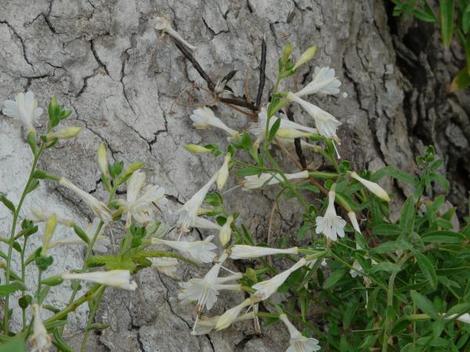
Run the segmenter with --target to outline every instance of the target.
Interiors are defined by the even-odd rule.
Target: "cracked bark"
[[[261,41],[266,40],[266,87],[260,103],[265,105],[275,77],[277,58],[283,45],[292,41],[296,56],[311,45],[318,45],[317,59],[285,88],[296,89],[310,80],[315,65],[329,65],[335,69],[349,98],[322,98],[315,101],[343,122],[341,153],[358,167],[374,169],[386,164],[392,164],[410,171],[416,170],[413,159],[428,142],[436,144],[456,185],[453,191],[454,200],[459,204],[469,188],[470,143],[469,100],[466,94],[447,95],[444,89],[462,60],[458,51],[442,52],[436,32],[425,26],[399,22],[388,16],[382,0],[349,1],[345,0],[193,0],[186,2],[170,0],[126,0],[69,2],[39,0],[32,3],[20,0],[21,6],[14,6],[12,2],[0,2],[0,95],[3,99],[25,89],[34,90],[44,108],[48,98],[53,94],[75,111],[69,123],[84,126],[81,138],[75,142],[64,143],[55,154],[46,156],[42,168],[65,176],[97,197],[104,196],[93,155],[99,143],[106,143],[113,160],[145,161],[150,179],[168,189],[172,211],[193,194],[220,165],[209,156],[191,156],[182,147],[188,143],[225,143],[225,137],[219,133],[192,130],[188,115],[195,106],[212,101],[206,83],[169,40],[153,30],[153,17],[166,14],[185,38],[197,47],[194,55],[209,77],[216,79],[235,69],[239,72],[229,83],[236,96],[243,97],[247,86],[251,101],[258,103]],[[190,335],[192,320],[191,306],[180,307],[175,300],[176,283],[147,271],[142,273],[139,291],[134,298],[112,292],[106,295],[105,305],[97,319],[111,321],[112,327],[96,338],[90,350],[107,348],[114,351],[192,351],[197,348],[202,351],[285,351],[287,335],[276,327],[267,329],[263,337],[255,337],[248,322],[228,331],[199,338]],[[228,194],[228,200],[258,238],[265,236],[273,195],[265,192],[254,194]],[[0,160],[8,160],[7,168],[19,170],[19,163],[27,161],[29,153],[19,138],[13,151],[2,140],[9,141],[16,124],[0,115]],[[56,195],[53,206],[68,207],[84,219],[89,212],[77,199],[60,190],[50,189],[48,194]],[[298,224],[294,207],[286,207],[278,215],[272,232],[276,234],[293,232]],[[248,119],[222,106],[216,111],[232,128],[244,128]],[[12,189],[20,186],[21,180],[0,171],[0,185],[13,183]],[[238,301],[225,295],[218,306],[218,314]],[[294,106],[291,115],[296,121],[307,122],[301,110]],[[79,266],[81,252],[66,258]],[[76,316],[76,328],[83,326],[84,314]],[[396,182],[395,187],[404,197],[408,191]],[[411,39],[417,32],[422,41],[415,44]],[[63,292],[57,291],[55,296],[59,303]]]

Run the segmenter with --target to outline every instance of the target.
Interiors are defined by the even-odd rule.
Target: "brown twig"
[[[265,82],[266,57],[266,43],[264,37],[262,40],[261,53],[261,57],[259,69],[260,74],[259,75],[259,82],[257,95],[255,103],[258,110],[260,106],[264,90]]]
[[[208,86],[209,89],[213,92],[215,88],[215,84],[212,80],[204,70],[199,63],[194,57],[191,51],[184,45],[177,40],[178,39],[173,38],[173,41],[182,54],[184,55],[186,59],[190,61],[193,66],[200,75],[206,82]]]

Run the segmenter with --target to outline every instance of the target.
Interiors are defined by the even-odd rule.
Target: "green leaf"
[[[336,283],[346,274],[346,270],[336,270],[326,279],[323,285],[323,289],[329,289],[335,286]]]
[[[455,314],[458,316],[463,314],[466,313],[470,312],[470,302],[465,302],[467,303],[462,303],[455,305],[451,308],[448,311],[446,315],[447,316],[451,316]]]
[[[281,118],[277,118],[273,125],[272,126],[269,131],[268,140],[270,142],[273,140],[280,127],[281,123]]]
[[[407,173],[397,169],[391,166],[387,166],[380,169],[373,174],[370,179],[375,182],[379,180],[385,176],[393,177],[399,181],[407,183],[414,186],[416,182],[416,181],[415,177]]]
[[[371,266],[373,267],[369,270],[373,273],[381,271],[389,272],[394,273],[392,272],[397,272],[401,271],[401,266],[397,264],[389,262],[382,262]]]
[[[432,231],[434,232],[429,232],[421,236],[424,243],[436,243],[455,244],[459,244],[466,238],[460,233],[449,231]]]
[[[466,88],[470,86],[470,75],[468,71],[468,68],[463,68],[465,69],[460,70],[454,78],[449,88],[450,93],[451,92],[455,92]]]
[[[463,12],[462,17],[462,29],[465,34],[466,34],[469,32],[470,26],[470,4],[468,4]]]
[[[408,238],[412,233],[414,228],[415,214],[415,202],[413,197],[409,197],[405,202],[401,210],[400,217],[399,225],[403,235]]]
[[[73,227],[75,234],[83,241],[87,244],[91,243],[90,242],[90,240],[88,236],[84,230],[80,227],[78,225],[74,224]]]
[[[433,289],[437,288],[438,281],[436,271],[435,271],[433,263],[426,256],[419,252],[416,252],[415,255],[418,265],[423,274],[426,278]]]
[[[6,206],[13,214],[15,211],[15,207],[13,203],[5,196],[6,195],[0,192],[0,202],[4,204],[5,208]]]
[[[444,47],[449,48],[452,39],[454,28],[454,0],[440,0],[440,16],[441,34],[442,40]]]
[[[52,339],[53,344],[57,347],[58,351],[65,352],[74,352],[73,348],[71,347],[66,343],[58,329],[57,328],[52,331],[53,337],[53,341]]]
[[[393,241],[385,242],[378,246],[373,249],[372,248],[372,252],[378,254],[382,254],[389,253],[401,250],[408,250],[412,249],[412,245],[408,242],[403,240],[396,240],[398,241]]]
[[[12,338],[7,340],[7,342],[2,343],[0,346],[0,352],[26,352],[26,346],[25,341],[20,337],[16,336]]]
[[[18,281],[15,281],[8,284],[2,285],[0,285],[0,297],[4,297],[9,295],[17,291],[22,290],[26,290],[26,286],[22,282]]]
[[[436,310],[433,304],[428,298],[414,290],[413,289],[410,293],[413,300],[417,307],[422,311],[427,314],[434,319],[438,319],[438,315]]]

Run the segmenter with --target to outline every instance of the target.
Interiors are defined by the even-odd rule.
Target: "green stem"
[[[105,290],[103,285],[103,289],[96,293],[95,301],[91,307],[88,315],[87,322],[85,330],[83,339],[82,340],[80,348],[80,352],[85,352],[86,350],[87,341],[89,336],[94,319],[96,315],[97,310],[100,304],[103,297]]]
[[[101,285],[97,285],[91,289],[75,301],[69,304],[65,309],[49,318],[43,322],[47,327],[53,323],[58,320],[62,320],[67,317],[68,314],[75,311],[78,307],[93,298],[93,296],[99,292],[104,290],[105,286]]]
[[[38,163],[40,157],[45,149],[44,143],[43,143],[35,155],[34,153],[34,157],[30,173],[27,181],[18,204],[14,212],[13,217],[10,233],[8,250],[6,263],[5,276],[5,284],[9,284],[10,280],[11,260],[12,260],[13,244],[15,236],[17,223],[19,215],[25,199],[28,193],[29,188],[34,178],[33,175]],[[3,323],[4,327],[4,333],[8,335],[9,327],[9,295],[7,295],[5,299],[4,312],[4,319]],[[26,250],[23,248],[23,252]]]
[[[93,247],[97,240],[98,236],[101,231],[102,227],[104,226],[104,222],[101,220],[99,223],[97,228],[87,248],[87,250],[84,258],[84,262],[82,267],[80,271],[82,272],[87,269],[87,262],[92,252]],[[77,293],[79,289],[77,285],[77,287],[75,287],[69,300],[69,304],[71,304],[75,298]]]

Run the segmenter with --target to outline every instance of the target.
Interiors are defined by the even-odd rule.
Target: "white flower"
[[[327,67],[316,67],[314,73],[312,81],[294,95],[300,97],[313,94],[326,95],[335,95],[340,92],[339,87],[341,86],[341,82],[335,77],[335,70],[331,68]]]
[[[358,276],[363,276],[363,269],[360,263],[356,260],[353,263],[352,268],[349,272],[352,278],[356,278]]]
[[[353,178],[359,182],[364,186],[371,192],[381,199],[389,203],[390,199],[390,198],[386,191],[379,185],[378,184],[360,177],[356,172],[351,172],[350,174],[352,178]]]
[[[290,322],[285,314],[281,314],[279,318],[285,325],[289,331],[290,337],[290,343],[289,347],[285,352],[307,352],[320,351],[321,347],[319,345],[319,341],[314,338],[308,338],[302,335],[292,323]]]
[[[211,127],[215,127],[223,130],[232,137],[239,135],[237,131],[228,127],[224,122],[217,117],[215,115],[211,109],[207,107],[197,108],[199,109],[194,110],[190,117],[193,122],[193,126],[198,129],[205,129]]]
[[[289,100],[297,102],[315,121],[316,128],[320,134],[328,138],[332,138],[338,140],[336,132],[337,128],[341,125],[341,122],[337,120],[334,116],[315,105],[300,98],[295,94],[289,92],[287,96]]]
[[[316,233],[318,234],[323,233],[327,238],[331,240],[336,241],[338,236],[341,237],[345,237],[344,228],[346,224],[346,221],[336,214],[334,202],[336,193],[332,190],[330,190],[329,195],[329,201],[327,209],[323,217],[319,216],[316,219]]]
[[[466,313],[459,316],[456,315],[458,314],[455,314],[445,317],[446,320],[450,320],[455,319],[464,323],[469,324],[470,324],[470,314],[468,313]]]
[[[244,245],[234,245],[231,249],[230,259],[245,259],[254,258],[271,255],[280,254],[294,254],[294,255],[298,254],[298,247],[294,247],[285,249],[279,249],[275,248],[263,247]]]
[[[178,261],[176,258],[168,257],[154,257],[156,258],[151,258],[152,266],[154,268],[158,271],[169,277],[174,278],[176,278],[177,267],[178,265]]]
[[[207,183],[186,202],[179,211],[180,215],[178,220],[178,224],[182,232],[189,232],[190,227],[196,227],[196,221],[198,221],[198,211],[202,204],[207,194],[217,178],[219,172],[216,172]]]
[[[135,281],[131,281],[131,275],[129,270],[112,270],[110,271],[102,271],[82,273],[63,273],[62,278],[66,280],[82,280],[97,283],[108,286],[129,290],[134,290],[138,287]]]
[[[226,221],[219,231],[219,240],[221,244],[225,247],[230,241],[231,237],[231,225],[234,219],[232,215],[231,215],[227,217]]]
[[[33,326],[33,333],[30,338],[30,342],[32,346],[31,352],[48,352],[52,346],[51,341],[51,337],[47,333],[47,331],[40,316],[40,308],[38,304],[33,304],[32,307],[34,319]]]
[[[216,326],[217,322],[220,318],[220,316],[216,316],[210,317],[203,316],[198,318],[195,323],[192,330],[191,335],[205,335],[210,333]],[[249,312],[239,316],[234,321],[241,321],[255,319],[257,315],[253,312]]]
[[[71,190],[79,196],[92,210],[103,222],[108,223],[112,220],[112,216],[111,212],[107,206],[102,202],[98,200],[94,197],[88,193],[82,190],[69,181],[68,179],[64,178],[60,178],[59,184]]]
[[[254,297],[259,300],[265,300],[275,293],[279,287],[283,284],[292,273],[307,264],[306,258],[302,258],[290,268],[284,271],[268,280],[257,283],[251,287],[256,290],[253,294]]]
[[[349,211],[348,214],[347,214],[353,227],[356,232],[361,233],[361,232],[357,219],[356,215],[353,211]]]
[[[229,174],[229,164],[231,159],[231,155],[232,154],[228,153],[225,156],[224,161],[222,166],[219,170],[217,175],[217,179],[216,181],[218,190],[222,190],[228,178]]]
[[[176,241],[166,240],[155,238],[152,239],[152,244],[162,244],[178,251],[184,256],[186,256],[198,263],[211,263],[217,254],[213,251],[218,247],[211,242],[214,236],[209,236],[202,241]]]
[[[284,181],[284,179],[281,174],[263,173],[257,175],[244,176],[244,181],[242,187],[246,190],[254,189],[262,187],[268,185],[274,185]],[[305,179],[309,177],[309,172],[306,170],[300,172],[289,174],[284,174],[285,179],[289,180],[300,179]]]
[[[6,100],[4,103],[3,114],[10,117],[19,119],[23,125],[27,133],[34,131],[34,122],[37,118],[41,116],[43,109],[38,107],[37,99],[34,99],[34,95],[30,90],[26,94],[22,93],[17,94],[14,101],[10,100]]]
[[[225,329],[238,319],[242,310],[247,307],[253,304],[253,300],[250,298],[246,298],[243,302],[236,306],[228,310],[218,318],[215,328],[218,331]]]
[[[127,183],[127,201],[119,200],[119,204],[127,211],[127,226],[129,226],[133,217],[137,222],[142,224],[147,223],[153,220],[154,210],[154,203],[159,204],[165,204],[166,201],[164,188],[156,185],[147,185],[144,187],[146,176],[144,172],[138,170],[132,174]]]
[[[195,50],[197,48],[196,47],[187,42],[184,38],[182,38],[180,34],[173,29],[169,20],[163,17],[157,17],[156,20],[155,29],[166,33],[187,47],[191,50]]]
[[[291,142],[292,144],[294,138],[304,137],[312,134],[316,134],[319,132],[314,128],[308,127],[295,122],[283,117],[274,116],[270,119],[268,129],[269,127],[269,131],[273,125],[279,117],[281,120],[279,129],[275,135],[282,140]],[[249,131],[251,133],[257,137],[256,144],[259,144],[265,138],[267,121],[267,113],[266,108],[263,107],[258,115],[258,121],[250,126]]]
[[[194,278],[187,282],[179,283],[182,289],[178,296],[179,299],[185,302],[197,301],[197,311],[200,312],[205,308],[209,310],[213,307],[216,302],[220,290],[230,290],[239,291],[241,290],[241,286],[237,284],[225,284],[220,282],[226,282],[226,278],[219,279],[218,277],[222,263],[217,263],[212,267],[202,279]],[[232,280],[232,277],[228,278]]]
[[[201,229],[205,229],[220,230],[221,228],[221,226],[205,218],[198,216],[196,217],[195,217],[193,222],[190,225],[190,227],[193,227]]]

